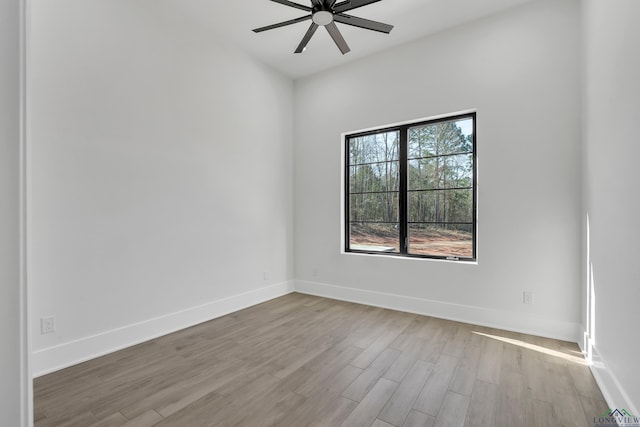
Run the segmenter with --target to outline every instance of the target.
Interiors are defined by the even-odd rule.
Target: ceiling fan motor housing
[[[322,6],[315,6],[311,14],[311,20],[322,27],[331,24],[333,21],[333,10],[329,7],[323,3]]]
[[[325,26],[329,24],[334,20],[332,11],[318,8],[317,11],[315,8],[312,17],[313,22],[320,26]]]

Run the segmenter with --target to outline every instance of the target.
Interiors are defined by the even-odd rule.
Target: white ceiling
[[[292,78],[297,78],[315,73],[425,36],[467,22],[525,3],[532,0],[384,0],[347,12],[353,15],[394,25],[393,31],[389,35],[336,23],[352,51],[343,56],[325,30],[320,27],[302,54],[292,54],[310,25],[308,21],[256,34],[252,29],[303,16],[306,12],[266,0],[169,0],[169,7],[193,20],[195,24],[203,24],[219,35]],[[310,5],[311,0],[294,0],[301,4]]]

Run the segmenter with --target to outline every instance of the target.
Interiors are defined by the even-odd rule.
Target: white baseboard
[[[578,323],[553,320],[527,314],[444,302],[394,294],[372,291],[308,281],[297,280],[294,287],[297,292],[340,300],[446,319],[479,325],[573,342],[578,342],[580,327]]]
[[[590,369],[610,409],[625,409],[632,414],[636,415],[640,413],[621,385],[616,376],[609,368],[605,360],[603,359],[596,346],[593,346],[586,332],[584,332],[584,339],[578,342],[582,351],[590,362]]]
[[[293,292],[294,288],[294,281],[288,281],[210,302],[205,304],[105,332],[33,352],[31,361],[32,371],[36,377],[68,367],[115,351],[213,319]]]
[[[307,281],[286,282],[265,287],[256,290],[210,302],[205,304],[62,344],[36,351],[32,355],[32,371],[36,377],[52,372],[170,333],[207,321],[295,291],[302,293],[441,318],[558,339],[576,342],[580,328],[577,323],[557,321],[524,314],[444,302]]]

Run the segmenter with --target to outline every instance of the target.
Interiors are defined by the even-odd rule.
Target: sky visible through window
[[[456,121],[455,123],[457,127],[461,130],[464,135],[468,137],[469,136],[473,133],[473,121],[470,119],[466,119],[464,120]]]

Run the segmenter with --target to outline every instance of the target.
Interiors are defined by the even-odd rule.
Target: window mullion
[[[408,188],[407,168],[408,160],[408,127],[404,126],[400,128],[399,172],[400,177],[399,190],[399,240],[400,253],[406,255],[408,252],[408,219],[407,208],[408,204],[407,200],[408,194],[407,190]]]

